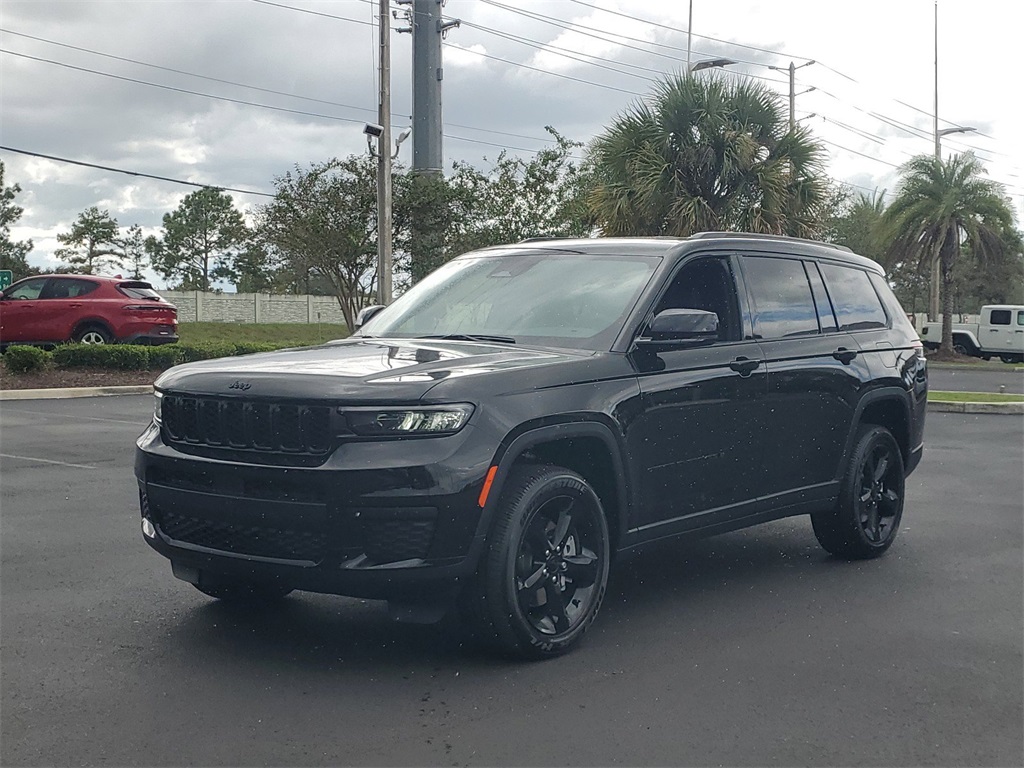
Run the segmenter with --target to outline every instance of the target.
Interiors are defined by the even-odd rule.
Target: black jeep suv
[[[370,319],[350,338],[315,347],[189,364],[171,369],[157,380],[155,419],[139,439],[136,460],[145,541],[171,561],[174,575],[217,598],[273,599],[296,589],[387,600],[396,618],[428,622],[457,607],[480,634],[508,652],[537,658],[563,652],[578,641],[599,612],[613,556],[666,537],[701,536],[807,513],[822,547],[840,558],[874,558],[893,544],[903,510],[905,477],[921,461],[927,382],[922,345],[876,264],[839,247],[780,237],[717,233],[678,239],[535,240],[468,253],[445,265]]]

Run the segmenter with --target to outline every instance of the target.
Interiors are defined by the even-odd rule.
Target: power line
[[[312,10],[278,3],[267,0],[253,0],[251,1],[259,4],[281,8],[295,11],[317,16],[329,18],[367,26],[377,26],[373,22],[365,21]]]
[[[285,92],[246,83],[224,79],[135,59],[120,56],[100,51],[31,35],[0,27],[0,32],[17,36],[102,57],[159,70],[266,93],[369,113],[376,114],[376,110],[324,99]],[[453,127],[542,142],[553,143],[552,139],[484,128],[456,123],[447,123]],[[410,119],[409,115],[393,113],[393,116]]]
[[[223,101],[241,105],[249,106],[312,117],[352,123],[363,123],[363,120],[323,114],[269,105],[205,93],[177,87],[160,84],[77,66],[53,60],[15,52],[0,48],[0,53],[45,63],[86,73],[175,92]]]
[[[43,159],[133,176],[169,182],[198,188],[213,189],[241,194],[265,197],[276,197],[273,193],[263,192],[194,182],[158,175],[112,167],[35,152],[7,146],[0,146],[0,150]]]
[[[0,32],[33,40],[110,59],[173,73],[253,90],[265,93],[303,100],[365,112],[377,113],[375,110],[348,104],[285,92],[245,83],[215,77],[138,60],[31,35],[0,27]]]
[[[582,0],[570,0],[576,4],[613,15],[675,32],[683,31],[678,28],[662,24],[598,6]],[[791,58],[810,60],[809,57],[785,54],[769,49],[739,43],[696,33],[692,33],[693,36],[727,45],[749,49],[778,56],[791,56]]]
[[[628,90],[605,84],[595,82],[535,67],[470,49],[454,45],[450,43],[445,43],[446,46],[463,52],[504,63],[513,66],[568,80],[627,94],[634,96],[639,95],[634,91]]]

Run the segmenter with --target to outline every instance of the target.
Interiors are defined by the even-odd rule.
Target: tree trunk
[[[952,246],[943,248],[941,260],[942,282],[942,332],[941,351],[948,354],[953,354],[952,331],[953,297],[953,266],[959,253],[959,242]]]

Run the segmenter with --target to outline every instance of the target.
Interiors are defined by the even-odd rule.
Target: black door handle
[[[833,358],[848,366],[859,353],[855,350],[851,350],[844,347],[840,347],[836,351],[832,353]]]
[[[729,364],[730,368],[738,373],[742,376],[748,376],[760,365],[762,361],[741,356],[737,358]]]

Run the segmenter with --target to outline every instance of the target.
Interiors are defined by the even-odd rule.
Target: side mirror
[[[647,336],[637,339],[638,346],[649,347],[666,347],[691,346],[718,340],[719,319],[716,313],[692,309],[666,309],[656,315],[650,325]]]
[[[372,305],[362,309],[358,314],[356,318],[354,331],[358,331],[368,322],[381,311],[386,308],[385,305]]]
[[[4,293],[1,289],[0,291],[0,299],[1,301],[4,297]]]

